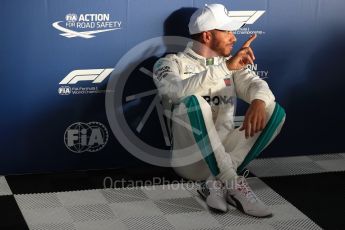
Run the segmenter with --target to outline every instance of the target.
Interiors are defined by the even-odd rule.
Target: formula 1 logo
[[[90,122],[88,123],[78,122],[69,126],[66,130],[64,136],[64,142],[67,148],[71,151],[77,153],[81,153],[86,151],[91,152],[95,152],[101,150],[105,146],[107,142],[109,137],[107,128],[103,124],[99,122]]]
[[[265,12],[266,11],[260,10],[256,11],[229,11],[228,15],[232,18],[237,21],[243,22],[244,24],[244,26],[237,30],[232,32],[236,35],[251,35],[253,34],[262,35],[266,34],[266,32],[262,30],[253,30],[248,27],[249,26],[245,27],[245,25],[251,25],[255,23]]]
[[[266,12],[264,11],[229,11],[227,15],[238,21],[244,22],[246,24],[253,24]]]
[[[105,69],[92,69],[78,70],[74,70],[67,75],[59,84],[65,84],[63,85],[69,84],[69,85],[78,83],[80,81],[92,81],[92,83],[99,83],[103,82],[104,79],[107,78],[114,69],[112,68],[109,68]]]
[[[67,38],[71,38],[78,37],[87,39],[95,37],[93,34],[105,32],[122,29],[122,21],[110,21],[110,14],[82,14],[78,15],[74,13],[70,13],[65,16],[65,21],[57,21],[51,24],[54,28],[62,32],[60,35]],[[85,29],[89,29],[85,31],[79,31]],[[65,24],[63,25],[60,24]]]

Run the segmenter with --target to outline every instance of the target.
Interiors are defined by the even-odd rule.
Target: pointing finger
[[[252,42],[256,39],[257,35],[255,34],[254,34],[243,44],[242,48],[245,48],[250,46]]]
[[[251,56],[250,57],[254,60],[255,60],[255,57],[253,52],[251,48],[249,46],[247,49],[247,54]]]

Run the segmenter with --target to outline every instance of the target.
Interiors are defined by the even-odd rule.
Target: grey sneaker
[[[244,176],[238,176],[235,181],[230,181],[227,188],[227,194],[226,198],[227,202],[246,214],[257,217],[265,217],[272,216],[272,213],[268,206],[265,205],[255,194],[249,186]]]
[[[201,188],[198,192],[203,198],[206,202],[206,203],[210,208],[218,211],[225,212],[228,210],[226,199],[226,189],[222,182],[218,180],[209,180],[202,184],[201,183]]]

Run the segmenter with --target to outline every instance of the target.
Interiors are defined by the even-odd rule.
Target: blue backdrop
[[[110,168],[134,166],[144,164],[134,157],[118,142],[109,125],[105,107],[105,97],[106,93],[106,86],[110,76],[106,69],[112,69],[125,54],[136,45],[149,39],[165,35],[178,35],[186,36],[188,19],[195,8],[215,1],[189,0],[64,0],[57,1],[45,0],[1,0],[0,5],[0,19],[2,23],[0,35],[0,77],[3,85],[0,92],[1,112],[0,128],[1,132],[0,174]],[[277,99],[287,111],[286,123],[281,135],[261,156],[276,156],[344,152],[343,136],[345,112],[342,107],[345,101],[342,91],[345,84],[343,73],[345,42],[345,2],[341,0],[235,0],[218,1],[234,11],[264,11],[252,24],[248,24],[237,33],[237,48],[254,32],[259,35],[252,46],[257,60],[253,69],[268,82]],[[151,79],[139,68],[150,69],[161,52],[152,52],[152,59],[145,59],[132,73],[125,88],[126,96],[154,89]],[[157,114],[153,111],[139,135],[142,140],[159,147],[166,148]],[[131,104],[127,116],[128,122],[136,129],[153,97],[149,96]],[[245,107],[241,106],[237,115],[243,115]]]

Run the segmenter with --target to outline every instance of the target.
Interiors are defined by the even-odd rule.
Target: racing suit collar
[[[189,42],[187,45],[186,50],[185,48],[184,52],[187,56],[195,61],[199,62],[201,65],[205,66],[214,65],[218,65],[224,61],[225,59],[224,57],[216,56],[218,57],[209,58],[205,58],[205,57],[198,54],[192,49],[193,42]]]

